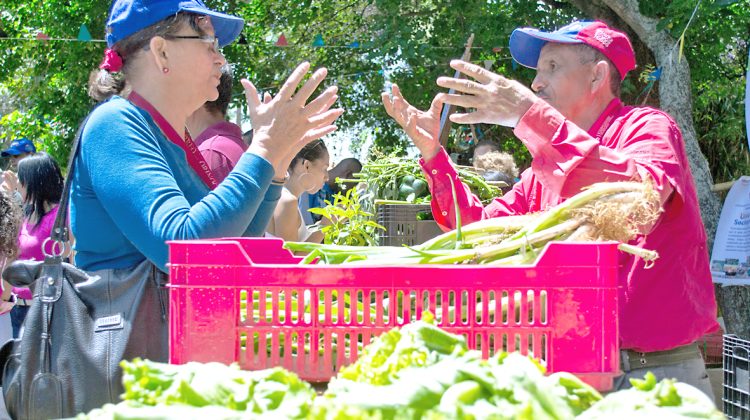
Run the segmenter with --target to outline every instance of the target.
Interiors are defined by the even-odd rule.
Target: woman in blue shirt
[[[86,270],[131,268],[147,259],[166,272],[167,240],[262,234],[279,197],[289,163],[305,144],[335,130],[333,122],[344,110],[330,109],[337,98],[335,86],[308,103],[309,97],[326,76],[325,68],[318,70],[300,89],[296,89],[310,67],[305,62],[295,70],[276,96],[260,102],[253,84],[243,79],[255,139],[229,176],[220,183],[213,177],[185,127],[186,118],[207,101],[216,99],[221,69],[226,61],[218,48],[235,40],[244,26],[242,19],[209,10],[200,0],[182,1],[116,0],[111,9],[107,27],[107,50],[99,71],[92,72],[89,93],[96,99],[104,102],[92,112],[83,130],[73,178],[71,197],[71,226],[76,239],[76,264]]]

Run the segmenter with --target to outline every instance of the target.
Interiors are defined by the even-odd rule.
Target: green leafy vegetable
[[[386,229],[373,220],[373,214],[365,210],[356,188],[350,188],[343,194],[338,192],[334,197],[334,202],[326,201],[326,207],[308,209],[311,213],[320,215],[331,222],[318,228],[324,233],[324,244],[330,244],[356,246],[377,246],[376,234],[378,230]]]
[[[279,416],[281,418],[305,418],[309,411],[314,395],[312,388],[295,374],[280,368],[257,371],[244,371],[235,366],[228,366],[218,363],[188,363],[184,365],[170,365],[136,358],[132,362],[122,361],[124,391],[123,400],[129,404],[122,406],[118,405],[117,409],[132,411],[141,406],[166,406],[219,407],[239,412]]]
[[[604,398],[595,390],[572,374],[562,372],[546,375],[544,367],[535,360],[517,353],[500,353],[484,361],[478,351],[469,350],[463,337],[436,328],[432,314],[426,313],[423,320],[387,332],[371,342],[356,363],[340,370],[323,395],[316,396],[309,385],[292,373],[280,368],[251,372],[217,363],[170,365],[136,359],[131,362],[122,362],[125,391],[121,404],[110,404],[77,417],[81,420],[148,419],[338,419],[361,418],[386,419],[519,419],[523,420],[608,419],[722,419],[722,415],[702,392],[688,385],[670,380],[657,381],[651,372],[642,380],[631,380],[634,388],[609,394]]]
[[[426,179],[417,160],[398,156],[399,150],[392,154],[376,156],[376,159],[364,164],[362,170],[356,174],[353,181],[366,183],[366,197],[371,201],[377,200],[398,201],[419,204],[430,203],[431,197]],[[458,167],[458,176],[483,202],[487,203],[502,195],[502,191],[498,187],[488,184],[472,167]]]
[[[577,418],[584,420],[601,419],[678,419],[725,419],[724,415],[718,411],[710,399],[701,391],[687,384],[678,382],[672,379],[664,379],[658,382],[652,373],[648,372],[643,380],[631,379],[632,388],[612,393],[608,395]]]
[[[544,376],[544,368],[532,359],[518,354],[501,353],[488,360],[483,360],[479,352],[469,350],[463,337],[448,333],[434,326],[432,315],[426,312],[423,320],[390,331],[380,336],[364,349],[364,354],[353,365],[343,368],[331,382],[325,394],[317,398],[311,415],[313,419],[347,418],[418,419],[490,418],[527,419],[569,419],[579,414],[601,398],[598,392],[569,373]]]

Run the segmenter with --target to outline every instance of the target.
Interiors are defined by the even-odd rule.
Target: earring
[[[169,69],[165,67],[162,70],[163,73],[166,74],[169,72]]]
[[[312,177],[312,174],[308,172],[304,172],[298,176],[298,182],[302,187],[304,191],[309,193],[310,194],[314,193],[315,192],[315,188],[314,179],[313,181],[313,185],[308,187],[308,186],[304,180],[305,178]]]

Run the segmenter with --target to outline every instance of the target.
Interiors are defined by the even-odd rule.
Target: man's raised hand
[[[441,146],[439,142],[440,122],[440,114],[442,103],[439,95],[434,98],[430,107],[427,111],[422,111],[411,105],[404,99],[399,87],[393,83],[391,95],[387,92],[382,93],[381,96],[386,112],[390,116],[401,126],[412,141],[419,150],[425,160],[431,160],[439,151]]]
[[[532,91],[518,82],[504,77],[473,64],[459,60],[453,60],[450,67],[475,80],[446,77],[438,77],[437,84],[444,88],[453,89],[457,94],[442,94],[441,100],[449,104],[472,110],[466,113],[459,113],[449,116],[452,122],[464,124],[486,123],[514,127],[535,101],[539,100]]]

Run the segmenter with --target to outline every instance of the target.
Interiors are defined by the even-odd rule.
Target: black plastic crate
[[[723,370],[724,374],[723,389],[723,410],[725,415],[731,419],[750,419],[750,342],[734,335],[724,335],[723,340]]]
[[[418,214],[425,213],[431,215],[431,208],[429,204],[381,204],[376,207],[377,222],[385,228],[385,231],[380,231],[379,240],[380,245],[395,246],[420,244],[439,235],[442,231],[434,220],[418,220]]]

